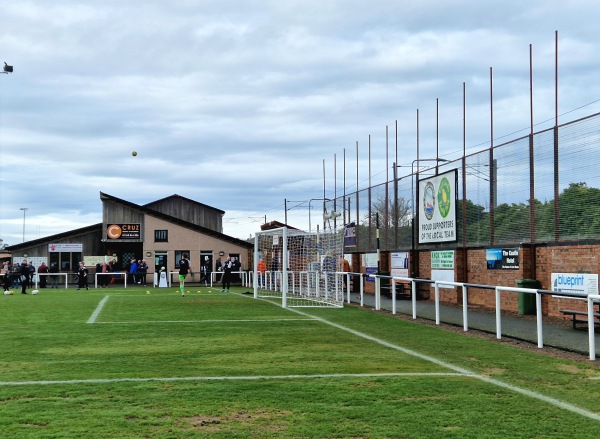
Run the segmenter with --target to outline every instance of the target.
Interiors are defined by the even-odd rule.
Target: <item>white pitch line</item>
[[[159,298],[163,298],[182,297],[179,289],[177,292],[171,293],[155,292],[150,294],[141,292],[137,294],[116,294],[115,297],[145,297],[150,296],[154,298],[161,297]],[[206,293],[186,292],[184,298],[193,297],[224,297],[224,293]],[[114,293],[119,293],[118,291],[114,291]]]
[[[155,321],[114,321],[94,322],[97,324],[156,324],[169,323],[167,324],[176,323],[218,323],[225,322],[229,323],[240,322],[258,322],[262,323],[288,321],[318,321],[314,318],[278,318],[276,319],[224,319],[202,320],[177,320]]]
[[[338,378],[358,378],[403,377],[463,377],[463,374],[451,373],[366,373],[364,374],[323,374],[301,375],[278,375],[270,376],[266,375],[252,376],[216,376],[174,377],[125,378],[102,379],[49,380],[4,382],[0,382],[0,387],[15,386],[40,385],[88,384],[120,383],[137,382],[167,382],[212,381],[244,381],[267,380],[319,379]]]
[[[390,348],[441,366],[461,374],[472,376],[484,382],[536,399],[594,420],[600,421],[600,414],[595,413],[581,408],[572,404],[532,391],[516,386],[485,376],[476,374],[468,370],[420,353],[388,342],[369,335],[329,321],[320,317],[314,316],[299,310],[286,308],[291,311],[309,317],[313,317],[321,322],[360,337]]]
[[[105,304],[108,301],[109,297],[108,295],[101,300],[91,316],[90,317],[87,322],[89,324],[93,324],[102,310]]]

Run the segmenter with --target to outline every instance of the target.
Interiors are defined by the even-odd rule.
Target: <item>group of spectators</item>
[[[147,274],[149,267],[145,260],[141,259],[139,260],[132,258],[127,265],[126,270],[129,276],[129,283],[145,286],[147,285]]]
[[[114,277],[113,273],[120,272],[121,268],[118,264],[116,260],[106,262],[96,264],[96,273],[99,274],[98,279],[98,283],[101,288],[107,288],[110,283],[112,283]]]
[[[9,291],[21,287],[21,292],[25,295],[28,288],[32,288],[35,284],[34,277],[38,273],[38,281],[39,288],[58,288],[60,270],[58,264],[54,261],[49,267],[44,261],[36,268],[31,261],[24,260],[20,263],[12,263],[8,261],[3,262],[0,268],[0,283],[3,287],[4,291]],[[104,273],[97,277],[101,287],[106,288],[113,279],[113,273],[119,273],[122,267],[114,260],[109,262],[100,263],[96,265],[96,273]],[[81,261],[73,272],[78,275],[76,280],[79,288],[87,288],[88,281],[87,277],[88,271]],[[148,267],[143,260],[139,267],[139,273],[145,274],[134,283],[146,285],[145,277]],[[70,271],[67,266],[65,271]]]
[[[0,270],[0,278],[4,291],[8,291],[21,287],[22,294],[27,294],[26,290],[34,285],[34,277],[36,273],[41,274],[39,277],[39,284],[40,288],[46,288],[49,280],[51,288],[57,288],[57,276],[52,275],[52,273],[59,273],[58,266],[55,262],[49,268],[43,261],[40,265],[37,270],[31,261],[23,260],[22,262],[13,264],[9,261],[4,262]]]
[[[39,288],[58,288],[59,272],[65,273],[59,269],[58,263],[53,262],[49,267],[43,262],[36,268],[31,261],[23,260],[22,263],[13,263],[5,260],[0,269],[0,281],[5,291],[21,287],[23,294],[35,284],[34,279],[35,274],[38,273]],[[147,286],[147,275],[149,267],[145,260],[133,258],[123,267],[114,260],[96,264],[95,271],[98,276],[98,283],[101,288],[106,288],[113,282],[115,277],[120,277],[122,268],[128,277],[128,283]],[[220,257],[216,260],[215,269],[222,274],[216,282],[223,282],[223,290],[229,290],[229,283],[236,280],[232,272],[241,271],[241,265],[238,259],[228,257],[223,264]],[[88,288],[88,269],[84,266],[83,262],[79,262],[73,273],[77,274],[77,280],[78,288]],[[211,280],[212,267],[211,262],[208,258],[201,266],[201,280],[206,286]],[[69,271],[68,265],[65,270]]]

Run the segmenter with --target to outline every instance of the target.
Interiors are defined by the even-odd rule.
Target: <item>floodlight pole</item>
[[[30,209],[28,208],[21,208],[19,209],[23,211],[23,242],[25,242],[25,227],[26,211]]]

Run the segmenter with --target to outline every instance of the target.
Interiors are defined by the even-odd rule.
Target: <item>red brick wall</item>
[[[516,287],[516,279],[536,279],[540,281],[542,289],[551,290],[551,274],[558,272],[595,274],[600,272],[600,245],[587,245],[559,246],[541,246],[534,249],[530,246],[519,247],[520,266],[519,270],[488,270],[486,263],[486,249],[466,250],[466,262],[464,251],[460,249],[455,250],[455,281],[483,285]],[[586,311],[586,301],[571,299],[558,298],[547,295],[542,297],[542,311],[544,315],[571,319],[560,314],[560,309],[568,308]],[[483,306],[495,309],[495,297],[494,290],[469,288],[469,304]],[[431,277],[431,256],[429,251],[422,251],[417,254],[418,258],[418,272],[420,277]],[[501,292],[501,309],[509,311],[518,312],[518,292]],[[462,288],[448,289],[440,289],[440,301],[458,304],[462,304]],[[535,262],[530,255],[535,250]],[[430,301],[434,299],[432,293]]]
[[[542,289],[551,290],[551,274],[559,272],[574,273],[588,273],[595,274],[600,272],[600,245],[585,244],[587,245],[555,246],[544,245],[534,248],[529,245],[519,247],[519,270],[493,270],[487,269],[485,249],[455,250],[454,273],[455,281],[482,285],[516,287],[516,279],[535,279],[539,281]],[[571,317],[560,313],[561,309],[587,310],[587,301],[561,298],[544,295],[542,299],[542,314],[571,320]],[[495,309],[495,293],[494,289],[468,288],[469,304]],[[418,273],[418,277],[431,278],[431,255],[428,250],[415,253],[417,260],[411,260],[410,273]],[[462,288],[440,288],[440,301],[448,303],[462,305]],[[502,291],[501,296],[501,309],[518,313],[518,301],[519,293]],[[365,293],[374,295],[374,282],[365,282]],[[360,266],[360,255],[354,255],[353,262],[364,274],[364,267]],[[429,300],[434,300],[434,291],[431,287]],[[389,258],[389,253],[382,253],[382,258]],[[535,250],[535,260],[531,255]],[[385,266],[389,266],[389,260]]]

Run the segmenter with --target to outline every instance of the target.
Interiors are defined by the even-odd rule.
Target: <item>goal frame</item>
[[[293,237],[307,237],[314,236],[318,243],[321,235],[318,232],[314,233],[293,229],[291,234],[289,227],[282,227],[256,232],[254,240],[253,275],[253,295],[255,299],[263,297],[277,298],[281,298],[281,306],[284,308],[301,306],[302,307],[315,307],[342,308],[344,303],[343,296],[343,290],[341,290],[341,300],[337,299],[338,292],[334,285],[336,296],[333,300],[327,300],[329,293],[325,290],[325,300],[320,300],[314,297],[302,296],[302,286],[300,284],[299,293],[296,292],[295,283],[295,279],[293,280],[294,284],[293,299],[298,299],[305,302],[303,305],[296,305],[290,304],[290,295],[289,276],[290,256],[288,242],[288,238]],[[275,290],[275,295],[260,295],[259,291],[267,291],[267,288],[260,288],[258,266],[260,251],[265,249],[259,247],[259,239],[265,236],[274,236],[281,237],[281,269],[276,272],[267,270],[266,273],[270,274],[270,288]],[[317,276],[329,273],[337,281],[337,269],[333,271],[319,271]],[[302,274],[304,273],[308,279],[306,272],[291,272],[294,276],[298,275],[299,282],[302,283]],[[281,296],[278,295],[277,280],[279,281]],[[336,240],[336,231],[332,231],[332,238]],[[266,287],[267,279],[263,279],[263,287]],[[343,250],[341,255],[334,255],[339,257],[343,257]],[[282,275],[278,280],[278,274]]]

